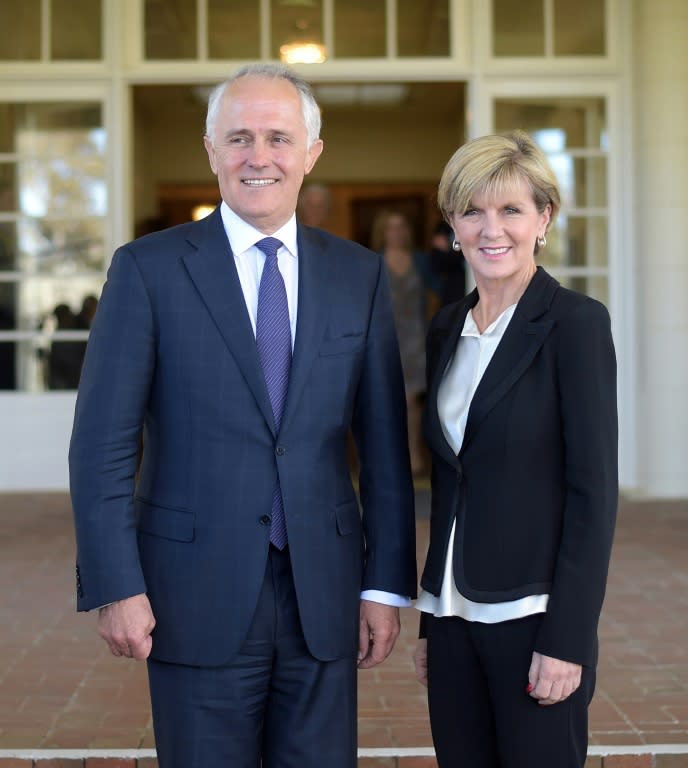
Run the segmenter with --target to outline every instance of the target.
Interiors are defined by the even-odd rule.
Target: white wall
[[[0,441],[0,491],[33,491],[66,490],[68,486],[67,455],[75,402],[75,392],[52,392],[39,394],[7,393],[0,394],[0,426],[2,437]]]
[[[688,473],[685,466],[688,453],[688,288],[688,142],[686,130],[688,123],[688,58],[685,47],[688,36],[688,3],[683,0],[635,0],[634,35],[634,145],[636,196],[634,211],[638,273],[637,290],[638,330],[638,454],[639,494],[650,497],[688,497]]]

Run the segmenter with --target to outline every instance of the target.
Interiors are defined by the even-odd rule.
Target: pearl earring
[[[546,245],[546,238],[543,234],[543,236],[537,238],[537,243],[540,248],[544,248]]]
[[[452,249],[457,252],[461,250],[461,244],[455,238],[452,243]]]

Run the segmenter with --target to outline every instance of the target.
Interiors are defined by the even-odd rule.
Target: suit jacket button
[[[278,456],[282,456],[286,453],[286,449],[284,446],[278,445],[276,448],[276,453]]]
[[[264,515],[260,517],[259,521],[262,525],[266,526],[271,524],[271,516],[267,515]]]

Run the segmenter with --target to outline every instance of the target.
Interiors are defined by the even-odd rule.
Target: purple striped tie
[[[258,351],[272,408],[277,434],[279,432],[288,386],[292,354],[290,321],[285,285],[278,266],[277,253],[282,244],[277,238],[267,237],[255,244],[266,256],[259,288],[256,327],[256,339]],[[272,518],[270,534],[270,541],[279,549],[283,549],[287,542],[287,536],[282,496],[278,478],[272,501]]]

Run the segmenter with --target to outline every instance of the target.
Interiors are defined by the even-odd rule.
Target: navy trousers
[[[160,768],[320,768],[355,768],[357,743],[356,716],[356,657],[324,662],[315,659],[308,651],[301,628],[288,551],[281,552],[271,547],[261,597],[247,638],[239,654],[225,667],[188,667],[149,660],[148,666],[156,745]]]
[[[542,614],[496,624],[483,624],[452,617],[429,617],[427,627],[428,649],[428,699],[433,740],[440,768],[583,768],[586,758],[588,735],[588,707],[595,687],[595,669],[583,667],[581,685],[568,699],[555,705],[540,706],[526,691],[532,654]]]

